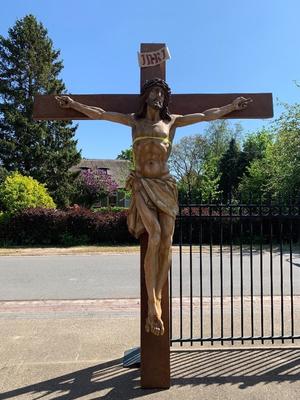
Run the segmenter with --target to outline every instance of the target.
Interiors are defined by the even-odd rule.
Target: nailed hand
[[[68,96],[55,96],[55,98],[60,107],[65,108],[70,108],[72,103],[75,101]]]
[[[254,101],[250,98],[238,97],[232,102],[235,111],[236,110],[242,110],[246,108],[247,108],[248,104]]]

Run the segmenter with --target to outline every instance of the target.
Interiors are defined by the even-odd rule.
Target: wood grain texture
[[[208,109],[226,105],[230,103],[237,97],[241,96],[253,98],[253,103],[250,103],[246,109],[242,111],[236,111],[223,117],[225,119],[238,119],[269,118],[273,117],[273,102],[271,93],[233,93],[229,94],[172,94],[169,108],[171,113],[176,114],[185,114],[198,113]],[[137,111],[140,99],[138,94],[107,94],[75,95],[69,94],[74,100],[84,104],[100,107],[107,111],[113,111],[123,113],[133,113]],[[83,120],[89,119],[88,117],[73,109],[64,109],[58,106],[53,95],[35,95],[33,118],[36,120]]]
[[[162,318],[164,322],[165,332],[163,336],[156,336],[151,333],[146,333],[145,328],[146,319],[148,312],[148,299],[145,281],[144,266],[144,258],[146,253],[148,240],[148,235],[144,234],[141,239],[141,386],[144,388],[159,388],[166,389],[170,387],[170,349],[169,326],[169,308],[168,279],[165,284],[162,295]],[[157,78],[165,79],[165,62],[153,68],[141,68],[141,85],[147,80]],[[141,52],[155,51],[164,46],[164,44],[141,44]]]

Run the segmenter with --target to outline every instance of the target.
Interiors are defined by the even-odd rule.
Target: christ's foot
[[[146,320],[146,322],[145,329],[148,334],[150,332],[157,336],[165,334],[164,333],[164,325],[162,319],[154,315],[149,315]]]
[[[162,320],[161,317],[162,314],[160,301],[156,301],[154,304],[150,303],[148,303],[148,316],[146,320],[145,330],[149,333],[150,332],[157,336],[165,334],[164,333],[164,325]]]

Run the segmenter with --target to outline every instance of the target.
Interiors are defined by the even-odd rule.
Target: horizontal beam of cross
[[[273,117],[272,93],[231,93],[229,94],[172,94],[169,108],[171,113],[180,115],[203,112],[207,109],[223,106],[232,102],[235,98],[240,96],[253,98],[253,102],[249,104],[245,110],[233,112],[222,118],[243,119],[248,118],[252,119],[269,118]],[[87,105],[100,107],[107,111],[111,111],[123,113],[133,113],[137,111],[139,107],[139,95],[133,94],[92,94],[90,95],[70,95],[74,100]],[[85,120],[90,118],[75,110],[60,108],[53,95],[38,95],[35,97],[33,118],[36,120]]]

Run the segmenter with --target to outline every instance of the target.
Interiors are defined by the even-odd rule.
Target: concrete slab
[[[122,364],[123,351],[139,344],[139,319],[137,311],[130,315],[112,308],[109,314],[93,313],[91,309],[86,317],[76,312],[65,314],[62,310],[46,314],[45,308],[40,315],[37,308],[28,318],[18,309],[13,313],[11,309],[8,317],[2,314],[0,321],[0,399],[10,399],[31,400],[41,398],[46,399],[135,399],[176,399],[231,400],[243,398],[243,400],[295,400],[300,398],[300,348],[294,345],[267,347],[224,347],[198,346],[180,348],[173,347],[171,358],[172,372],[172,388],[167,391],[143,390],[139,388],[139,369],[123,369]]]

